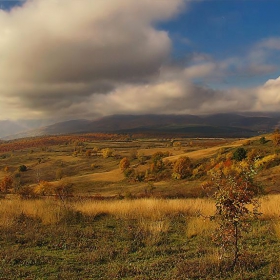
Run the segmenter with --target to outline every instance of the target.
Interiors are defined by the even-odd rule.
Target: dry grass
[[[280,219],[280,195],[268,195],[270,196],[266,196],[260,200],[260,211],[262,214],[262,219]]]
[[[168,216],[180,214],[187,216],[196,216],[199,212],[206,216],[214,212],[214,205],[212,201],[205,199],[185,199],[171,200],[149,199],[141,199],[137,200],[127,200],[105,201],[94,201],[72,202],[66,206],[85,215],[94,217],[103,214],[111,215],[120,218],[128,219],[147,220],[157,222],[152,224],[155,227],[163,227],[160,221],[162,221]],[[65,205],[58,201],[50,199],[32,200],[6,199],[0,201],[0,226],[10,226],[18,216],[23,214],[33,218],[40,219],[43,224],[56,224],[62,217],[65,209]]]
[[[182,156],[186,156],[192,159],[196,160],[210,157],[214,155],[218,151],[223,148],[230,148],[242,145],[240,144],[233,144],[231,145],[221,146],[209,148],[203,149],[198,150],[190,152],[172,156],[168,157],[167,156],[164,160],[174,161],[178,159],[178,158]]]
[[[76,182],[86,182],[99,181],[112,182],[116,182],[120,181],[124,179],[124,176],[120,169],[119,168],[106,172],[89,174],[80,176],[72,176],[71,178],[71,182],[75,183]]]
[[[200,213],[206,215],[213,214],[214,210],[214,204],[212,201],[205,199],[178,199],[174,200],[152,199],[140,199],[138,200],[132,200],[110,201],[102,201],[84,202],[80,204],[75,205],[75,208],[83,213],[90,215],[98,215],[104,213],[124,218],[150,218],[154,220],[157,220],[169,215],[179,214],[183,214],[187,216],[191,215],[192,216],[198,215]]]
[[[168,231],[170,224],[169,220],[164,220],[152,221],[148,219],[140,219],[138,227],[142,234],[144,240],[147,245],[152,245],[156,244],[162,239],[162,235]]]
[[[126,219],[138,219],[143,225],[145,221],[152,221],[148,226],[151,231],[163,231],[166,225],[164,221],[175,215],[184,215],[187,219],[187,228],[186,232],[189,237],[197,235],[212,229],[212,224],[207,219],[199,218],[199,214],[205,216],[214,215],[215,207],[214,201],[207,199],[152,199],[147,199],[127,200],[99,201],[93,201],[69,202],[67,207],[80,212],[85,215],[93,217],[104,214]],[[43,224],[56,224],[61,218],[65,209],[65,205],[58,201],[51,199],[29,200],[23,200],[13,198],[0,200],[0,226],[9,226],[19,215],[23,214],[41,220]],[[275,221],[275,228],[279,228],[279,237],[280,235],[280,195],[266,196],[261,201],[260,211],[262,214],[262,219],[269,219]]]
[[[6,227],[12,225],[20,215],[24,215],[41,220],[43,224],[53,224],[57,223],[60,219],[62,214],[62,207],[57,202],[50,200],[27,200],[14,199],[10,200],[0,200],[0,226]]]
[[[276,221],[272,223],[274,232],[277,238],[280,239],[280,221]]]
[[[205,219],[201,217],[193,217],[187,221],[187,225],[186,234],[188,238],[192,238],[198,235],[202,235],[207,236],[211,234],[215,230],[216,226],[216,224],[208,219]]]

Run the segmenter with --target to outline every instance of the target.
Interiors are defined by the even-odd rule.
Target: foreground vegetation
[[[0,279],[280,279],[280,260],[279,256],[280,236],[280,195],[267,195],[278,192],[280,161],[279,149],[280,133],[275,131],[274,135],[237,140],[232,139],[133,139],[129,136],[111,135],[100,135],[69,136],[21,140],[0,144],[0,228]],[[220,251],[236,231],[235,259],[229,251]],[[214,241],[219,228],[222,242],[219,246]],[[245,180],[244,174],[254,174],[258,171],[253,183],[249,177]],[[242,227],[248,223],[250,227],[244,233]],[[260,199],[255,196],[260,193],[267,194]],[[209,182],[211,177],[216,179],[215,184]],[[255,212],[255,207],[260,201],[260,208]],[[249,213],[258,214],[250,217]]]
[[[208,199],[190,199],[168,200],[149,199],[113,201],[81,201],[63,202],[52,199],[36,200],[32,201],[8,199],[0,200],[0,247],[1,267],[0,278],[5,279],[280,279],[280,259],[279,255],[280,237],[279,205],[280,195],[266,197],[262,202],[260,211],[263,213],[260,219],[254,221],[253,229],[245,235],[242,242],[243,252],[238,264],[234,271],[230,271],[231,259],[227,258],[221,259],[217,248],[212,241],[212,235],[216,227],[215,223],[198,215],[200,213],[206,215],[213,213],[214,209],[214,202]]]

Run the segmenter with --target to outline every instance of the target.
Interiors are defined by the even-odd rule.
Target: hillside
[[[0,143],[0,181],[8,174],[16,176],[19,166],[26,165],[28,170],[13,178],[16,182],[20,177],[20,186],[36,186],[40,180],[55,184],[59,184],[58,176],[74,185],[75,193],[85,195],[94,195],[101,194],[107,196],[114,196],[128,192],[138,196],[143,195],[149,183],[153,182],[156,187],[157,196],[195,196],[199,195],[201,184],[208,179],[208,171],[227,162],[227,164],[239,164],[227,161],[238,147],[245,147],[249,158],[260,156],[260,162],[258,168],[262,167],[258,173],[258,181],[269,190],[275,189],[276,183],[280,181],[278,164],[280,160],[270,136],[266,136],[265,144],[260,143],[260,136],[241,140],[221,138],[187,138],[165,139],[132,138],[128,139],[127,135],[101,134],[91,134],[60,136],[53,136],[21,139]],[[173,180],[173,166],[180,157],[188,157],[192,164],[187,180]],[[125,157],[130,160],[130,169],[126,174],[120,171],[120,160]]]

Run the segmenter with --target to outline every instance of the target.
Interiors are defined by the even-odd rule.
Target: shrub
[[[265,137],[261,137],[259,140],[260,144],[264,145],[264,143],[265,145],[267,141]]]
[[[246,158],[247,154],[246,150],[245,149],[241,147],[242,148],[237,148],[233,154],[233,159],[237,161],[241,161]]]
[[[106,149],[102,149],[102,152],[101,150],[103,158],[107,158],[112,156],[113,154],[113,150],[109,148],[104,148]]]
[[[1,192],[7,193],[9,189],[11,189],[13,185],[13,181],[11,177],[9,176],[5,176],[1,183],[0,184],[0,188]]]
[[[27,171],[27,166],[26,165],[23,165],[19,166],[18,170],[21,172],[23,172]]]
[[[120,169],[123,171],[129,168],[130,164],[130,162],[127,157],[126,157],[122,159],[119,164]]]
[[[172,177],[176,179],[183,179],[191,175],[192,173],[191,167],[192,165],[190,159],[187,157],[180,157],[180,158],[176,160],[175,164],[174,164]]]

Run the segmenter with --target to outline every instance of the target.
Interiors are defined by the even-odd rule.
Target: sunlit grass
[[[159,221],[167,217],[171,217],[174,215],[182,215],[186,217],[192,217],[192,219],[188,219],[188,236],[196,235],[196,232],[207,230],[211,223],[206,219],[196,217],[201,216],[209,216],[214,214],[215,210],[215,204],[213,200],[209,199],[161,199],[145,198],[147,199],[127,200],[120,200],[100,201],[88,200],[76,202],[68,202],[66,206],[61,201],[52,199],[27,200],[15,199],[6,199],[0,200],[0,225],[3,226],[11,224],[17,215],[24,214],[33,218],[40,219],[43,224],[56,224],[62,217],[66,207],[79,212],[84,215],[94,217],[103,214],[114,216],[118,218],[129,219],[148,219],[154,221]],[[267,220],[280,220],[280,195],[266,196],[260,200],[260,206],[261,218]]]
[[[200,217],[192,217],[187,221],[187,225],[186,234],[188,238],[192,238],[198,235],[211,235],[214,231],[216,227],[216,224],[208,219]]]
[[[213,214],[214,210],[214,204],[211,200],[205,199],[179,199],[173,200],[165,199],[139,199],[137,200],[131,200],[109,201],[89,201],[78,204],[75,204],[75,208],[83,213],[90,215],[97,215],[103,213],[125,218],[138,218],[147,217],[156,220],[169,215],[180,214],[188,216],[194,216],[200,214],[206,215]]]
[[[280,195],[270,195],[263,197],[260,201],[260,213],[262,213],[261,218],[264,219],[279,219],[280,217]]]

